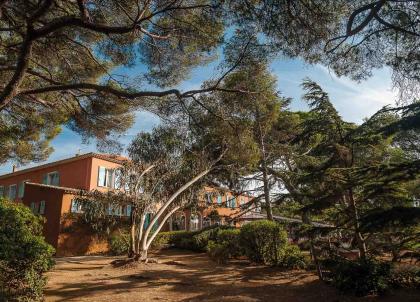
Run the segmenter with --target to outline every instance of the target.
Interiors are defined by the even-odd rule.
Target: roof
[[[121,164],[125,161],[129,160],[129,158],[118,155],[104,154],[91,152],[81,155],[76,155],[76,156],[45,164],[29,168],[6,174],[0,176],[0,179],[6,178],[23,174],[31,171],[35,171],[41,169],[54,166],[71,162],[76,161],[87,158],[92,157],[100,159],[119,164]]]
[[[65,193],[79,194],[84,192],[84,190],[73,188],[56,186],[44,184],[34,183],[30,182],[26,182],[25,185],[40,187],[57,190],[61,190],[66,192]]]
[[[249,212],[242,216],[238,217],[239,219],[244,220],[252,220],[267,219],[267,218],[266,214],[251,212]],[[276,215],[273,215],[273,219],[277,221],[283,222],[294,223],[299,223],[299,224],[303,223],[301,219],[288,217]],[[332,225],[320,222],[316,222],[314,221],[313,220],[312,225],[316,227],[333,227]]]

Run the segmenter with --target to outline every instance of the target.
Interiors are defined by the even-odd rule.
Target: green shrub
[[[353,294],[357,296],[365,296],[371,294],[382,294],[388,289],[391,270],[391,265],[388,263],[382,262],[372,259],[360,259],[356,261],[351,261],[346,259],[338,258],[339,259],[329,260],[328,266],[331,271],[331,278],[330,280],[335,287],[344,292]]]
[[[420,289],[420,267],[413,265],[406,264],[402,264],[394,267],[391,272],[390,281],[390,285],[396,288],[415,288]]]
[[[242,249],[239,243],[239,238],[240,230],[236,229],[225,229],[223,230],[219,230],[215,239],[216,240],[209,240],[207,247],[207,252],[210,257],[214,260],[219,263],[225,263],[231,258],[237,257],[242,255]]]
[[[283,259],[287,242],[287,235],[280,225],[272,221],[264,220],[259,220],[245,225],[241,228],[240,235],[240,245],[243,247],[245,255],[252,261],[269,265],[279,265]]]
[[[289,244],[285,248],[283,257],[280,264],[283,267],[291,269],[302,269],[306,267],[307,266],[305,258],[298,246]]]
[[[128,232],[124,231],[120,231],[119,233],[116,233],[112,235],[109,239],[109,250],[112,255],[127,255],[130,247],[130,236]]]
[[[46,278],[42,275],[54,265],[52,258],[54,251],[53,247],[46,243],[42,235],[42,227],[43,217],[34,215],[29,208],[21,204],[12,203],[0,198],[0,289],[0,301],[42,301],[42,291],[46,283]]]

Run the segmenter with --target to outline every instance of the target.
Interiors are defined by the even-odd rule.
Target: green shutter
[[[40,202],[39,213],[39,214],[44,215],[45,213],[45,202],[44,200]]]

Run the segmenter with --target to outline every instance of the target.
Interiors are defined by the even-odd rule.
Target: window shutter
[[[71,203],[71,213],[77,213],[78,211],[78,206],[76,201],[74,200],[72,200]]]
[[[106,187],[112,188],[113,186],[113,180],[114,170],[112,169],[106,169]]]
[[[234,197],[232,197],[231,203],[231,207],[234,208],[236,207],[236,198]]]
[[[4,186],[0,186],[0,197],[3,197],[4,195]]]
[[[131,205],[127,205],[126,208],[126,216],[131,216],[131,212],[132,210]]]
[[[144,225],[144,229],[146,229],[148,226],[150,222],[150,220],[151,214],[149,213],[147,213],[145,217]]]
[[[53,177],[54,181],[54,185],[56,186],[59,186],[60,184],[60,176],[58,172],[55,172],[54,175],[54,179]]]
[[[113,185],[114,189],[120,189],[121,187],[121,183],[120,185],[121,179],[121,173],[120,175],[121,171],[119,170],[114,170],[114,183]]]
[[[12,201],[16,199],[17,187],[15,183],[14,185],[10,185],[9,188],[9,199]]]
[[[43,199],[40,203],[39,212],[39,214],[44,215],[45,213],[45,202]]]
[[[220,195],[219,194],[217,200],[218,204],[221,204],[222,202],[222,196]]]
[[[43,177],[42,183],[44,184],[48,184],[48,174],[44,174]]]
[[[25,184],[24,182],[20,182],[19,184],[18,191],[18,197],[21,198],[23,197],[24,193],[24,188]]]
[[[35,207],[36,209],[35,204],[34,202],[33,202],[31,202],[30,207],[33,213],[35,213]]]
[[[106,177],[105,179],[106,170],[105,168],[100,166],[99,168],[98,166],[98,186],[102,187],[105,186]]]

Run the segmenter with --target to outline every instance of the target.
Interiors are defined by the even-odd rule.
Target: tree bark
[[[360,253],[360,257],[364,259],[366,256],[367,250],[365,241],[361,232],[360,231],[359,215],[356,203],[354,199],[353,192],[352,188],[351,190],[350,188],[348,194],[349,198],[351,211],[353,215],[354,232],[358,248]]]
[[[266,165],[264,160],[263,162],[263,177],[264,193],[265,207],[267,215],[267,219],[272,221],[273,219],[272,209],[271,205],[270,194],[270,189],[269,187],[267,170]]]
[[[319,262],[318,259],[314,244],[314,236],[311,232],[309,235],[310,251],[311,254],[316,267],[317,273],[318,276],[320,280],[324,280],[322,270]],[[304,212],[302,215],[302,222],[306,224],[312,225],[312,222],[309,216],[309,214],[308,212]]]

